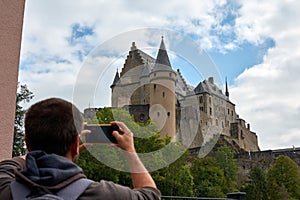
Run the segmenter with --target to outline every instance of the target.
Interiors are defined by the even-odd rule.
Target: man
[[[25,141],[29,153],[25,156],[17,157],[4,161],[0,162],[0,199],[10,200],[12,197],[10,186],[14,179],[29,186],[29,188],[43,188],[50,192],[55,193],[75,181],[82,178],[86,178],[81,169],[73,162],[78,158],[80,146],[80,133],[82,132],[83,122],[82,116],[79,110],[71,103],[61,99],[55,98],[51,98],[39,102],[31,106],[25,117]],[[135,150],[133,139],[133,135],[124,123],[120,122],[111,122],[119,126],[119,131],[114,131],[113,134],[117,141],[117,147],[121,148],[125,153],[132,173],[131,173],[134,190],[108,181],[92,182],[86,190],[79,196],[78,200],[89,199],[160,199],[160,193],[151,177],[140,160]]]

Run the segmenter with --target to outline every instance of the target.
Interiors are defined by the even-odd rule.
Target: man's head
[[[78,134],[81,133],[83,120],[82,115],[78,109],[71,103],[61,99],[57,98],[51,98],[39,102],[31,106],[27,112],[25,116],[25,134],[26,144],[29,151],[38,150],[42,150],[48,153],[53,153],[58,155],[65,156],[69,152],[72,147],[72,145],[78,141]]]

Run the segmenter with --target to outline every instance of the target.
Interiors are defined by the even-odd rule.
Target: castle
[[[177,141],[187,146],[191,149],[196,150],[209,144],[214,145],[216,141],[220,138],[232,146],[247,152],[259,151],[258,141],[256,133],[250,130],[250,125],[236,113],[235,104],[230,101],[227,80],[224,94],[215,83],[213,77],[208,77],[208,79],[201,82],[195,87],[187,84],[179,69],[173,70],[164,42],[163,37],[159,49],[156,59],[136,47],[135,42],[133,42],[120,74],[117,70],[111,88],[111,108],[122,108],[128,111],[133,117],[136,122],[145,123],[150,120],[156,124],[161,137],[170,136],[173,141]],[[93,117],[96,110],[94,107],[83,110],[86,117]]]
[[[214,82],[214,77],[209,77],[208,79],[201,82],[195,87],[187,84],[179,69],[173,71],[163,39],[162,38],[156,59],[136,47],[135,42],[133,42],[122,69],[120,73],[117,71],[111,86],[111,107],[121,107],[129,111],[137,122],[144,123],[151,119],[157,126],[162,137],[169,136],[175,141],[180,141],[192,148],[200,147],[219,135],[230,143],[233,143],[245,151],[259,151],[257,136],[255,133],[250,130],[250,125],[237,115],[235,109],[235,104],[230,101],[227,80],[226,83],[225,95]]]

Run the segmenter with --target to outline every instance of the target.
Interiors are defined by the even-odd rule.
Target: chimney
[[[214,84],[214,78],[213,77],[209,77],[208,80],[211,84]]]
[[[137,49],[135,45],[135,42],[132,42],[131,51],[133,51]]]

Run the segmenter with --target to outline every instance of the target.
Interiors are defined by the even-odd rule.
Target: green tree
[[[104,180],[108,180],[116,182],[119,182],[120,171],[114,169],[107,166],[94,157],[90,152],[91,151],[84,150],[86,151],[81,152],[78,160],[77,163],[84,171],[85,175],[89,178],[96,181]]]
[[[190,166],[187,161],[189,158],[189,153],[187,150],[181,157],[174,162],[167,166],[163,168],[152,173],[152,175],[158,187],[163,195],[170,196],[194,196],[194,192],[193,187],[194,186],[193,177],[190,170]],[[178,149],[176,151],[176,148],[181,148],[180,147],[179,145],[175,143],[171,143],[171,145],[175,145],[170,149],[170,154],[174,153],[174,152],[178,153]]]
[[[269,179],[268,177],[267,182],[267,189],[266,191],[267,195],[267,199],[270,200],[278,199],[279,200],[286,200],[290,199],[290,196],[288,192],[284,186],[282,185],[277,184],[275,180],[273,179]]]
[[[291,199],[299,199],[300,197],[300,177],[299,168],[297,164],[292,160],[289,157],[281,155],[276,160],[274,164],[270,169],[268,173],[268,184],[269,192],[277,192],[279,196],[287,196],[286,193],[287,192]]]
[[[226,178],[227,189],[226,193],[235,191],[237,188],[237,177],[238,167],[234,158],[234,154],[232,150],[226,145],[219,147],[215,157],[217,165],[224,171],[225,180]]]
[[[267,198],[267,191],[266,193],[267,187],[267,179],[266,174],[262,169],[258,167],[255,167],[251,169],[249,178],[249,182],[245,184],[242,188],[243,191],[245,191],[247,195],[247,199],[264,200],[268,199]]]
[[[16,96],[16,109],[14,125],[14,135],[13,146],[12,157],[17,156],[24,155],[26,151],[24,137],[25,136],[24,129],[24,116],[26,111],[21,105],[21,103],[28,103],[34,96],[32,92],[28,89],[26,85],[19,85],[19,82],[18,85],[18,90]]]
[[[96,118],[88,121],[88,123],[108,123],[115,120],[125,122],[128,127],[135,135],[135,146],[138,153],[145,153],[146,156],[140,158],[149,170],[155,169],[157,165],[162,166],[166,165],[170,162],[171,164],[159,170],[151,172],[153,178],[163,194],[166,195],[172,195],[193,196],[193,178],[190,172],[190,169],[186,162],[189,152],[184,153],[185,149],[178,143],[171,143],[169,138],[161,138],[155,125],[149,121],[145,124],[136,123],[126,110],[119,109],[104,108],[96,112]],[[82,167],[86,175],[90,178],[98,181],[102,179],[111,180],[126,186],[132,187],[130,173],[115,170],[100,162],[96,157],[103,159],[107,156],[115,162],[114,165],[123,167],[122,157],[122,153],[118,154],[116,147],[112,149],[109,145],[104,145],[99,148],[93,148],[94,145],[88,148],[89,149],[79,156],[78,165]],[[178,153],[183,155],[179,159],[172,163],[173,159]],[[150,151],[152,156],[147,156]],[[166,149],[163,151],[158,151],[162,149]]]
[[[206,157],[201,159],[197,158],[193,160],[191,168],[191,173],[194,179],[194,188],[195,196],[199,197],[203,196],[208,197],[226,197],[224,191],[227,186],[226,187],[226,182],[223,170],[220,168],[213,157]]]

